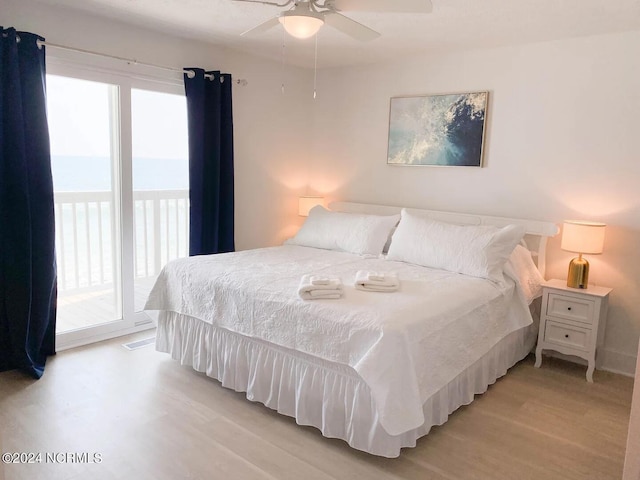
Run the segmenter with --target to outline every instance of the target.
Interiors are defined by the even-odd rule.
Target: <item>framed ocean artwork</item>
[[[469,166],[482,167],[486,115],[488,102],[488,92],[465,93],[408,97],[391,97],[390,108],[387,164],[392,165],[415,166]]]

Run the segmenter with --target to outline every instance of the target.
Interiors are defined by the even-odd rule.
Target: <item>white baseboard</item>
[[[598,350],[597,369],[634,378],[637,358],[634,356],[609,350]],[[586,366],[588,362],[581,358],[569,355],[565,355],[555,351],[545,350],[544,354],[550,356]]]
[[[597,365],[598,363],[598,369],[630,377],[634,377],[637,357],[632,355],[622,353],[609,350],[601,350],[598,354]],[[60,344],[56,344],[56,351],[62,351],[93,343],[152,329],[156,327],[155,322],[149,321],[149,322],[132,328],[120,330],[113,332],[97,335],[68,343]],[[546,350],[544,354],[587,366],[586,360],[576,357],[562,354],[558,352]]]
[[[56,343],[56,351],[62,351],[110,339],[135,333],[146,330],[155,329],[156,325],[150,321],[149,322],[134,327],[88,337],[69,342],[60,343]]]
[[[634,377],[637,359],[636,356],[610,350],[603,350],[600,354],[601,356],[600,361],[602,365],[602,369],[614,373],[621,374],[627,376]]]

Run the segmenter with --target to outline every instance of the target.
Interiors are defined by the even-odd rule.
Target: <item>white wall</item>
[[[29,0],[0,0],[0,25],[39,34],[50,42],[138,60],[144,62],[177,67],[191,66],[209,69],[219,69],[231,73],[234,77],[247,79],[249,83],[246,87],[234,86],[234,108],[236,215],[236,248],[243,249],[279,243],[294,230],[298,222],[296,198],[306,185],[306,165],[300,160],[309,149],[310,139],[306,133],[311,101],[312,72],[288,66],[284,73],[280,64],[209,44],[186,40],[61,8],[54,8]],[[60,50],[48,48],[47,56],[63,55]],[[280,88],[284,77],[286,85],[286,94],[282,95]]]
[[[604,255],[590,257],[592,282],[613,287],[603,357],[605,368],[633,373],[640,329],[640,157],[638,144],[640,101],[640,31],[514,47],[420,57],[391,64],[323,70],[318,81],[319,96],[314,105],[314,124],[317,135],[309,168],[313,189],[336,199],[557,221],[574,218],[603,221],[608,224]],[[389,99],[393,96],[471,91],[490,90],[490,100],[485,149],[485,168],[392,167],[386,165]],[[547,274],[551,278],[566,278],[566,270],[572,254],[559,250],[559,236],[551,241]]]
[[[165,65],[219,68],[249,81],[249,86],[234,90],[236,193],[236,242],[239,249],[278,244],[299,226],[296,199],[300,192],[323,192],[328,198],[532,218],[559,222],[568,218],[594,219],[609,223],[604,255],[590,257],[592,282],[613,287],[603,361],[608,369],[633,372],[640,329],[640,237],[639,192],[640,160],[636,143],[640,105],[640,32],[592,37],[489,50],[420,57],[392,64],[319,71],[318,100],[311,99],[312,72],[289,67],[286,72],[286,96],[279,93],[283,75],[279,64],[215,46],[176,38],[58,8],[45,7],[31,0],[2,0],[0,24],[44,35],[49,41]],[[485,169],[386,166],[389,97],[400,95],[486,90],[491,91],[485,150]],[[558,237],[550,245],[548,275],[564,279],[571,254],[560,250]]]

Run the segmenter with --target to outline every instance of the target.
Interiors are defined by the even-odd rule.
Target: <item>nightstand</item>
[[[593,382],[593,373],[595,368],[596,350],[602,345],[607,318],[608,298],[611,288],[590,285],[587,289],[579,289],[567,287],[566,281],[553,279],[544,283],[535,367],[540,367],[542,360],[542,350],[553,350],[568,355],[578,356],[588,361],[586,376],[588,382]]]

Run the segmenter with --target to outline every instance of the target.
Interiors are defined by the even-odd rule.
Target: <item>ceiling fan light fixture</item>
[[[299,39],[305,39],[314,36],[324,24],[323,16],[310,11],[301,11],[298,9],[287,12],[283,12],[279,18],[279,22],[281,23],[288,34]]]

